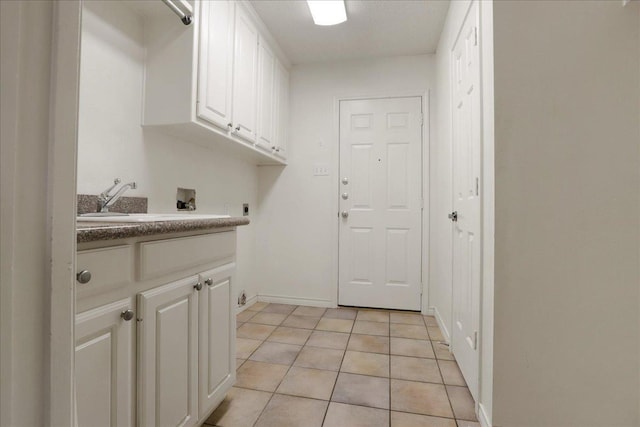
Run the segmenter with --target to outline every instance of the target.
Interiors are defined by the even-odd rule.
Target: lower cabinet
[[[75,328],[76,338],[75,358],[76,400],[78,426],[135,426],[133,409],[134,373],[134,349],[133,340],[136,321],[130,317],[134,308],[133,299],[124,299],[77,315]]]
[[[236,264],[231,263],[138,293],[135,303],[133,297],[115,302],[76,315],[76,379],[78,426],[199,426],[222,400],[235,381],[235,320],[232,288]]]

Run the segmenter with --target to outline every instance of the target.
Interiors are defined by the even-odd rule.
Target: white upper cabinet
[[[281,119],[286,103],[278,102],[285,80],[288,93],[287,61],[250,4],[231,1],[194,1],[194,23],[187,27],[173,16],[150,16],[145,24],[146,56],[143,124],[192,142],[216,148],[254,159],[257,164],[285,164],[284,144],[277,142],[287,131],[279,128],[286,122]]]
[[[287,153],[286,151],[287,147],[289,111],[289,74],[285,67],[277,60],[275,70],[275,113],[275,154],[280,157],[286,158]]]
[[[233,132],[248,141],[255,142],[257,131],[257,107],[258,43],[259,33],[248,14],[239,6],[236,12],[235,31],[234,62],[233,101]]]
[[[267,150],[272,150],[275,138],[276,119],[275,75],[275,66],[276,60],[274,55],[265,40],[260,39],[258,49],[258,104],[259,108],[258,125],[257,144],[261,147]]]
[[[199,62],[197,116],[225,130],[232,126],[232,104],[234,23],[234,3],[225,1],[206,1],[201,4],[201,16]]]

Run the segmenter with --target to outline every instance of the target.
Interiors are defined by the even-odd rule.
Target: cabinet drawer
[[[140,243],[140,257],[139,274],[141,281],[181,271],[202,265],[209,264],[221,259],[230,258],[234,256],[236,245],[235,232],[223,232],[219,233]]]
[[[91,274],[91,278],[89,282],[84,285],[76,281],[76,286],[79,296],[84,296],[95,295],[108,290],[130,284],[132,282],[133,270],[133,251],[132,246],[118,246],[112,247],[81,251],[77,253],[77,272],[88,270]]]

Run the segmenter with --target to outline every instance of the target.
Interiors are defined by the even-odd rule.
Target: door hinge
[[[478,338],[478,331],[474,331],[473,346],[473,350],[477,350]]]
[[[479,179],[477,176],[475,179],[475,190],[476,196],[479,196]]]
[[[420,124],[423,125],[424,123],[424,115],[422,112],[420,115]]]
[[[474,45],[477,46],[478,44],[478,28],[476,27],[474,27]]]

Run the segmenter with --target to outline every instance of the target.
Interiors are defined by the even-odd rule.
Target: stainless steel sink
[[[128,223],[151,222],[171,221],[194,220],[202,220],[224,218],[229,218],[229,215],[195,214],[132,214],[110,213],[91,213],[89,214],[84,214],[77,217],[77,221],[92,222],[109,222]]]

